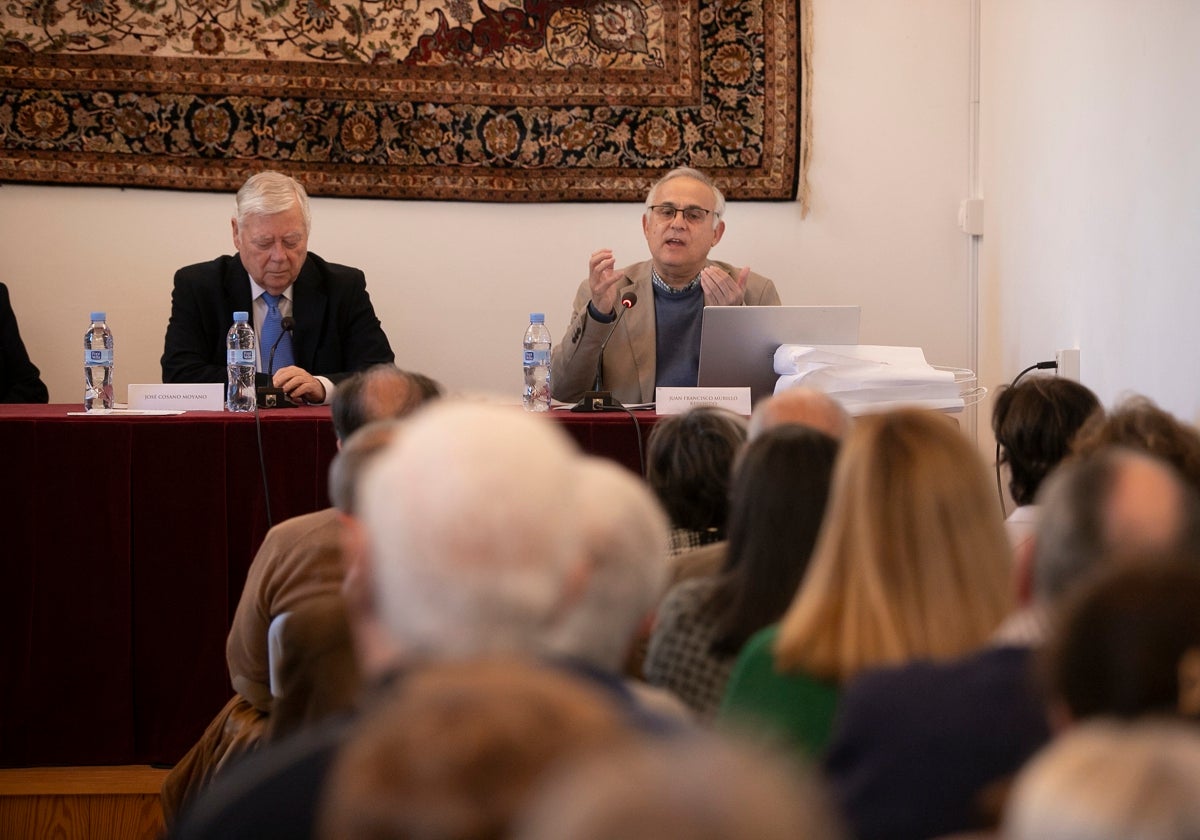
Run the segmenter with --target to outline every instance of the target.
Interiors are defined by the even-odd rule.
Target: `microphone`
[[[601,411],[611,408],[619,409],[624,407],[612,395],[610,391],[602,390],[603,380],[603,353],[626,312],[637,304],[637,294],[629,289],[620,296],[617,314],[600,347],[592,390],[585,392],[582,399],[570,410],[574,412],[590,412]]]
[[[277,348],[285,335],[292,336],[295,325],[294,317],[287,316],[282,318],[280,335],[276,339],[270,349],[266,375],[267,385],[258,387],[256,391],[258,409],[262,409],[298,407],[298,403],[293,402],[282,389],[273,386],[272,381],[274,370],[274,358]]]

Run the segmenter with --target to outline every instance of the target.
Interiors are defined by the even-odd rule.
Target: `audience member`
[[[1020,773],[1005,815],[1002,837],[1008,840],[1191,840],[1200,836],[1200,734],[1193,723],[1174,721],[1143,721],[1131,724],[1105,719],[1082,725],[1057,738]]]
[[[605,594],[605,586],[588,587],[597,553],[586,537],[604,529],[599,525],[580,528],[580,518],[602,507],[586,501],[587,464],[557,424],[506,407],[446,402],[425,409],[406,421],[404,433],[372,462],[357,489],[359,516],[347,523],[346,550],[363,552],[350,563],[363,571],[354,577],[371,590],[367,598],[360,593],[348,618],[357,625],[360,602],[382,632],[352,635],[378,648],[362,660],[377,664],[364,675],[373,685],[406,678],[428,663],[502,655],[537,656],[609,697],[637,726],[669,728],[642,708],[619,676],[606,672],[602,660],[631,641],[599,638],[597,633],[621,633],[613,627],[582,633],[572,612],[581,606],[595,616],[594,598]],[[181,823],[177,837],[309,837],[313,829],[313,808],[332,760],[347,735],[347,722],[337,721],[256,751],[216,780]],[[610,502],[610,510],[658,520],[657,527],[609,519],[608,531],[626,528],[663,539],[663,513],[631,474],[620,492],[641,494],[636,501]]]
[[[236,254],[181,268],[175,275],[170,319],[167,327],[161,364],[164,383],[226,382],[226,337],[235,311],[249,312],[260,343],[259,372],[296,402],[329,403],[336,384],[351,373],[395,359],[370,300],[361,270],[327,262],[307,250],[312,218],[304,186],[283,173],[264,171],[249,178],[237,193],[235,214],[231,221]],[[294,331],[283,330],[283,319],[293,318]],[[276,347],[273,370],[267,370],[272,346]]]
[[[631,404],[653,402],[656,386],[695,386],[697,381],[701,319],[704,305],[778,305],[781,301],[772,281],[750,271],[707,259],[710,251],[722,238],[725,228],[725,198],[708,177],[695,169],[679,168],[666,173],[648,192],[641,224],[652,259],[619,269],[611,249],[600,249],[589,257],[589,277],[578,286],[567,331],[552,352],[552,379],[555,399],[576,402],[593,386],[597,371],[602,366],[604,387],[620,401]],[[599,358],[623,295],[632,292],[638,303],[629,310]]]
[[[678,554],[684,551],[724,540],[728,508],[728,492],[733,463],[746,439],[745,421],[739,416],[721,408],[700,406],[681,414],[668,416],[654,426],[649,437],[647,459],[647,480],[666,510],[672,524],[671,553]]]
[[[836,400],[824,392],[798,385],[759,401],[755,406],[748,427],[748,439],[753,440],[766,431],[784,424],[798,424],[816,429],[837,440],[843,439],[851,427],[852,419],[843,406]]]
[[[11,305],[8,287],[0,282],[0,403],[49,403],[48,390],[40,378],[40,372],[30,359],[20,334],[16,317]]]
[[[171,824],[185,801],[196,795],[224,765],[268,736],[273,739],[341,705],[354,692],[358,674],[352,659],[343,655],[336,636],[347,633],[341,595],[345,569],[340,545],[346,516],[351,514],[349,489],[366,461],[380,451],[385,442],[377,436],[356,437],[359,426],[372,420],[401,417],[416,409],[429,394],[441,391],[425,377],[404,372],[391,365],[380,365],[346,379],[336,393],[332,410],[339,451],[330,467],[330,495],[345,504],[288,519],[270,529],[251,564],[227,639],[227,659],[234,696],[214,718],[193,748],[178,762],[164,782],[161,796],[165,819]],[[271,628],[280,639],[292,638],[277,672],[289,678],[282,718],[269,723],[279,688],[272,690]],[[325,685],[304,682],[304,675],[315,672],[321,662]],[[306,642],[321,639],[315,648]]]
[[[565,760],[632,739],[634,732],[616,707],[591,687],[558,672],[517,660],[475,660],[428,666],[409,675],[392,695],[375,706],[358,724],[332,767],[319,818],[319,835],[328,838],[373,838],[377,840],[497,840],[509,836],[511,825],[541,779]]]
[[[1011,602],[1008,581],[1010,553],[982,459],[954,423],[935,413],[909,409],[858,418],[839,453],[826,517],[804,580],[781,622],[754,635],[738,657],[721,709],[722,721],[769,731],[810,755],[820,755],[827,740],[841,687],[864,669],[922,658],[948,660],[980,646],[995,630],[1008,611]]]
[[[949,663],[918,662],[865,672],[846,687],[823,768],[858,840],[910,840],[995,827],[1013,774],[1051,737],[1044,697],[1034,676],[1034,649],[1042,643],[1049,618],[1071,591],[1122,556],[1173,556],[1196,552],[1200,545],[1193,523],[1197,517],[1194,495],[1170,467],[1145,455],[1110,449],[1063,463],[1042,485],[1035,502],[1042,510],[1034,543],[1033,569],[1015,568],[1022,605],[984,649]]]
[[[1053,629],[1043,652],[1042,667],[1055,721],[1061,724],[1102,716],[1130,719],[1150,715],[1182,715],[1200,718],[1200,556],[1191,556],[1186,563],[1119,563],[1073,592],[1055,618]]]
[[[997,446],[997,470],[1002,464],[1008,467],[1010,496],[1017,506],[1006,521],[1009,537],[1020,562],[1026,561],[1036,523],[1037,511],[1034,501],[1041,483],[1053,468],[1069,454],[1071,444],[1080,427],[1092,416],[1103,412],[1100,402],[1092,390],[1073,380],[1056,376],[1032,376],[999,391],[993,407],[992,426]]]
[[[737,653],[754,632],[778,621],[791,602],[806,568],[824,515],[838,442],[819,430],[798,425],[783,425],[766,432],[748,444],[739,461],[731,488],[728,550],[722,572],[682,581],[669,591],[658,609],[644,667],[646,681],[674,692],[704,721],[716,714]]]
[[[540,786],[512,837],[517,840],[719,840],[838,840],[845,836],[818,775],[772,753],[714,735],[698,733],[691,737],[629,744],[577,758]]]
[[[1083,456],[1107,447],[1118,446],[1147,453],[1165,461],[1177,469],[1191,487],[1200,492],[1200,431],[1157,406],[1153,401],[1143,395],[1135,395],[1127,398],[1106,414],[1094,415],[1079,431],[1072,445],[1073,454]]]

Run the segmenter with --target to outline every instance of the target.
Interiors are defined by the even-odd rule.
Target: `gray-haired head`
[[[365,527],[379,613],[394,642],[412,655],[461,656],[535,651],[566,599],[568,583],[585,561],[585,545],[575,519],[574,461],[579,457],[573,443],[553,421],[501,406],[439,400],[408,419],[402,434],[370,464],[360,485],[359,506]]]
[[[751,441],[768,429],[785,424],[795,424],[814,428],[838,440],[842,439],[849,430],[852,421],[850,416],[841,404],[824,392],[806,387],[795,387],[770,396],[755,405],[748,427],[748,437]]]
[[[606,459],[582,458],[575,469],[576,511],[572,518],[584,538],[586,562],[586,580],[574,601],[564,610],[561,619],[545,637],[544,646],[549,651],[571,657],[615,673],[624,666],[636,633],[659,601],[668,571],[669,525],[665,512],[645,483],[628,470]]]
[[[427,401],[441,395],[441,386],[425,375],[404,371],[391,364],[380,364],[350,376],[337,385],[332,402],[331,412],[335,433],[339,441],[344,441],[365,424],[380,420],[404,417],[410,414]]]
[[[1052,603],[1104,564],[1126,557],[1157,557],[1200,560],[1200,499],[1171,466],[1151,456],[1120,448],[1099,450],[1089,456],[1065,462],[1045,480],[1036,499],[1040,510],[1033,555],[1035,595],[1043,603]]]
[[[306,232],[311,232],[311,213],[307,194],[303,186],[293,178],[277,171],[264,171],[251,176],[238,191],[236,197],[235,218],[240,226],[244,225],[245,218],[252,215],[270,215],[286,211],[296,206],[300,207],[304,220]]]
[[[650,212],[649,208],[656,203],[656,199],[660,188],[667,182],[676,178],[685,177],[701,182],[712,191],[714,202],[714,208],[712,214],[712,227],[715,229],[724,217],[726,206],[726,201],[722,192],[708,176],[699,170],[689,167],[679,167],[669,171],[650,187],[645,202],[645,215],[649,216]]]

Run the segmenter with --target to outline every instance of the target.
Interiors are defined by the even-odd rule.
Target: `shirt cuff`
[[[321,405],[329,405],[331,403],[335,389],[333,382],[324,376],[314,375],[314,378],[322,384],[325,390],[325,400],[319,404]]]

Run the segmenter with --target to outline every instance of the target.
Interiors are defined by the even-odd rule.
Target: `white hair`
[[[1152,838],[1156,840],[1190,840],[1200,836],[1200,735],[1193,720],[1146,720],[1130,723],[1102,720],[1080,724],[1052,741],[1021,771],[1007,805],[1002,836],[1008,840],[1125,840],[1129,838]]]
[[[659,601],[668,575],[669,529],[668,518],[650,488],[629,470],[603,458],[584,458],[576,466],[576,513],[573,518],[583,538],[588,572],[584,588],[544,640],[547,650],[581,659],[597,667],[616,672],[622,669],[637,630]]]
[[[236,196],[235,218],[239,226],[243,225],[246,217],[252,215],[271,215],[289,210],[295,206],[299,206],[303,215],[306,231],[311,231],[311,213],[307,194],[303,186],[296,180],[282,173],[274,171],[264,171],[251,176],[241,187]]]
[[[408,651],[442,657],[532,651],[559,608],[571,573],[583,562],[582,540],[573,521],[572,463],[578,457],[572,442],[553,421],[506,407],[447,401],[431,405],[408,420],[404,433],[373,461],[362,481],[359,502],[368,535],[379,613],[395,642]]]

